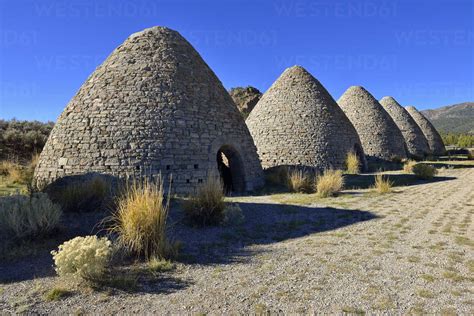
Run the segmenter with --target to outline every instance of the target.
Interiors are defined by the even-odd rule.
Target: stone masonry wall
[[[132,35],[107,58],[86,81],[59,117],[41,155],[35,174],[36,183],[47,184],[63,176],[96,172],[124,177],[162,174],[166,179],[173,175],[173,191],[179,193],[190,193],[209,176],[218,174],[216,156],[220,146],[227,145],[235,150],[241,158],[246,190],[251,190],[263,184],[263,175],[254,144],[245,123],[229,95],[213,72],[189,43],[176,32],[166,28],[154,27]]]

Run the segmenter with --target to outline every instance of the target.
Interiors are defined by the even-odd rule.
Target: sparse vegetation
[[[288,169],[285,167],[279,166],[281,167],[278,167],[272,168],[268,170],[264,170],[266,183],[270,184],[271,185],[285,185],[285,187],[288,183]]]
[[[224,210],[222,224],[228,226],[239,225],[243,223],[245,219],[242,210],[238,204],[230,204],[232,205],[227,205]]]
[[[151,257],[166,258],[175,257],[177,249],[169,240],[167,236],[167,223],[170,201],[170,195],[165,200],[164,193],[163,181],[160,175],[155,183],[148,180],[139,181],[135,180],[127,185],[124,193],[118,198],[117,205],[117,210],[112,216],[110,220],[112,224],[109,231],[118,235],[118,244],[129,252],[138,255],[144,255],[146,259]]]
[[[383,194],[389,193],[392,192],[393,182],[389,180],[389,178],[385,176],[381,173],[378,173],[375,177],[375,183],[374,188],[378,193]]]
[[[46,235],[58,227],[61,214],[61,210],[59,206],[52,203],[46,194],[42,193],[35,193],[29,196],[21,195],[6,196],[0,199],[0,230],[10,236],[14,236],[14,238],[19,238],[36,237]]]
[[[361,163],[356,153],[352,151],[348,153],[346,159],[346,167],[347,173],[352,174],[358,174],[360,173],[360,169]]]
[[[44,299],[47,301],[58,301],[72,294],[71,293],[69,290],[63,288],[57,287],[55,287],[49,291],[44,295]]]
[[[314,189],[313,181],[313,177],[309,173],[309,172],[304,170],[298,169],[294,169],[289,171],[288,178],[288,187],[290,191],[300,193],[311,193]]]
[[[409,174],[413,173],[413,168],[417,163],[417,162],[413,160],[409,160],[404,163],[403,170],[405,173]]]
[[[199,226],[216,225],[222,222],[224,215],[225,204],[224,199],[225,197],[222,182],[216,177],[210,176],[205,182],[198,186],[196,193],[192,195],[182,203],[182,206],[186,216],[190,223]]]
[[[437,169],[432,166],[427,164],[421,163],[417,163],[412,167],[412,171],[415,175],[417,178],[426,180],[431,179],[437,174]]]
[[[174,265],[171,261],[157,258],[156,257],[152,257],[148,262],[148,267],[149,271],[153,273],[162,272],[168,271],[173,269]]]
[[[89,179],[72,183],[52,189],[49,193],[52,200],[60,205],[64,212],[85,212],[98,211],[105,206],[107,200],[111,194],[111,184],[101,176],[97,175],[92,177]]]
[[[334,196],[343,189],[344,183],[344,179],[341,170],[331,170],[329,169],[324,171],[324,173],[316,178],[316,188],[317,196],[323,198],[327,197]]]
[[[53,258],[56,272],[61,276],[71,275],[86,280],[93,280],[100,279],[106,273],[108,265],[112,255],[112,243],[106,238],[99,238],[96,236],[88,236],[84,237],[77,237],[66,242],[59,246],[57,251],[52,251]]]

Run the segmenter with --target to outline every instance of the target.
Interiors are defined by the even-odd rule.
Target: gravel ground
[[[412,186],[396,187],[394,193],[379,195],[366,190],[351,190],[336,198],[318,199],[311,195],[283,194],[233,198],[241,207],[247,220],[241,226],[200,229],[189,228],[177,223],[173,234],[184,243],[183,257],[174,270],[151,277],[140,276],[137,288],[128,292],[117,289],[96,291],[85,288],[75,289],[71,295],[59,301],[47,302],[44,298],[44,292],[65,283],[54,276],[47,248],[26,259],[0,263],[0,278],[6,281],[0,285],[0,310],[7,314],[25,311],[43,314],[96,314],[153,313],[162,314],[295,313],[336,313],[405,314],[409,313],[474,314],[473,276],[474,268],[474,238],[472,218],[474,211],[474,168],[441,169],[439,181],[419,182]],[[125,268],[116,272],[126,274]]]

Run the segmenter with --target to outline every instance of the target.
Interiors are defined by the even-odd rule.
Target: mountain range
[[[465,133],[474,135],[474,102],[465,102],[463,103],[446,106],[434,109],[425,110],[421,112],[434,124],[438,131],[446,133],[448,132],[453,133]]]

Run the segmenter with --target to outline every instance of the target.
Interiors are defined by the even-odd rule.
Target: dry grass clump
[[[170,242],[167,237],[167,219],[169,211],[170,201],[170,195],[165,199],[164,194],[163,181],[160,175],[154,183],[147,180],[139,181],[135,180],[127,185],[123,194],[117,199],[117,210],[112,216],[110,220],[113,223],[109,229],[109,231],[118,235],[118,244],[131,253],[138,255],[144,255],[147,259],[151,257],[164,258],[174,257],[176,249]]]
[[[358,156],[357,156],[355,152],[352,151],[347,154],[346,161],[345,161],[347,173],[352,174],[358,174],[360,173],[360,169],[361,163]]]
[[[183,209],[187,218],[192,224],[200,226],[215,225],[219,224],[223,220],[225,207],[224,198],[225,198],[223,186],[219,178],[210,176],[205,182],[198,186],[196,193],[192,195],[186,200],[182,204]]]
[[[474,149],[468,149],[467,159],[472,160],[474,160]]]
[[[417,162],[413,160],[409,160],[405,162],[403,167],[403,171],[408,174],[413,173],[413,168],[417,163]]]
[[[388,179],[390,178],[384,176],[384,175],[380,173],[375,176],[375,183],[374,188],[378,193],[383,194],[392,192],[393,182]]]
[[[421,163],[417,163],[419,164],[414,165],[411,171],[415,174],[416,178],[428,180],[426,179],[432,179],[437,173],[437,172],[436,168],[430,165]]]
[[[344,183],[344,179],[342,173],[342,171],[338,170],[334,170],[328,169],[330,170],[325,170],[323,174],[317,177],[316,182],[316,188],[317,196],[323,198],[327,197],[334,196],[343,189]]]
[[[85,212],[96,211],[101,208],[108,197],[110,197],[111,191],[111,184],[100,176],[95,176],[88,180],[70,184],[55,188],[50,193],[52,200],[60,204],[64,212]]]
[[[36,165],[38,161],[39,155],[34,155],[29,163],[25,165],[12,161],[0,161],[0,175],[5,176],[9,182],[13,183],[22,184],[31,184],[33,179],[33,175]]]
[[[288,186],[289,190],[293,192],[304,193],[311,193],[314,188],[313,182],[313,178],[307,171],[299,169],[292,169],[288,174]]]
[[[12,236],[15,238],[35,237],[44,235],[49,233],[53,230],[57,228],[62,211],[59,206],[52,203],[46,194],[42,193],[35,193],[30,196],[18,195],[3,197],[0,200],[0,231],[6,233],[7,236]]]

